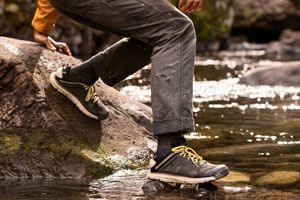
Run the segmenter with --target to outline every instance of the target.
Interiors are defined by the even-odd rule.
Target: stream
[[[271,58],[265,56],[264,51],[226,51],[215,53],[207,53],[197,56],[195,69],[194,92],[194,115],[196,122],[196,132],[186,135],[189,145],[196,149],[198,153],[210,162],[227,164],[232,172],[228,177],[214,183],[201,185],[196,189],[185,188],[177,190],[151,182],[147,182],[147,170],[121,170],[110,176],[90,182],[75,180],[54,180],[4,181],[0,182],[0,200],[19,199],[35,200],[40,199],[59,199],[63,200],[78,199],[195,199],[300,199],[300,87],[268,86],[248,86],[239,84],[239,78],[249,70],[256,67],[257,63],[263,63],[282,62],[300,60],[296,57],[289,57]],[[146,67],[128,78],[116,86],[124,94],[150,105],[150,67]]]

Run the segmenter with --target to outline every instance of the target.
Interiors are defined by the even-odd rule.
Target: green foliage
[[[231,19],[233,15],[231,8],[231,2],[224,0],[207,0],[203,2],[203,7],[201,11],[194,13],[188,14],[189,18],[193,21],[197,35],[198,41],[211,41],[220,39],[228,37],[230,33],[231,29]],[[179,1],[180,0],[171,0],[172,4],[177,6]]]

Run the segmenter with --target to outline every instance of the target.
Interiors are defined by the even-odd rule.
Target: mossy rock
[[[98,178],[109,174],[118,169],[125,168],[134,169],[147,166],[150,157],[149,153],[155,149],[155,141],[151,131],[152,117],[151,108],[122,95],[115,89],[107,86],[99,80],[96,84],[96,89],[101,99],[108,107],[110,111],[108,119],[100,122],[89,118],[83,114],[65,97],[52,88],[49,83],[49,75],[59,67],[67,63],[72,66],[80,65],[80,60],[55,52],[49,51],[35,43],[7,38],[0,36],[0,164],[0,178],[40,178],[63,177],[90,178]]]

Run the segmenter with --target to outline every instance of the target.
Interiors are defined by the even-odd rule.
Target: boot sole
[[[91,113],[86,109],[85,108],[75,96],[69,92],[61,85],[60,84],[56,79],[56,76],[54,71],[50,76],[50,82],[53,88],[54,88],[59,92],[65,96],[76,105],[79,110],[87,116],[93,119],[99,120],[99,117]]]
[[[194,185],[213,181],[218,180],[228,175],[229,173],[228,169],[224,169],[216,174],[215,176],[199,178],[192,178],[181,176],[163,173],[154,172],[149,174],[148,177],[148,179],[160,181],[165,183],[178,184],[185,184]]]

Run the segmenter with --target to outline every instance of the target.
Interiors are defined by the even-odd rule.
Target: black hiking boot
[[[222,164],[220,165],[212,164],[202,159],[192,148],[185,146],[178,146],[173,148],[172,147],[172,152],[163,160],[161,162],[157,163],[151,168],[151,172],[148,176],[149,179],[156,180],[168,183],[191,184],[196,184],[214,181],[222,178],[228,175],[229,171],[227,166]]]
[[[96,93],[94,85],[88,85],[84,83],[73,81],[68,75],[70,67],[59,68],[56,72],[51,73],[50,80],[51,85],[62,94],[69,98],[85,115],[94,119],[98,120],[102,120],[108,118],[108,110],[106,106],[102,103]]]

